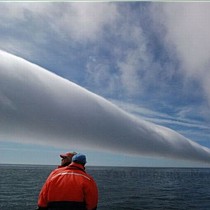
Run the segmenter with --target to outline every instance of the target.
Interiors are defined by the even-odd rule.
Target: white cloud
[[[179,60],[182,68],[180,69],[185,77],[185,79],[190,79],[197,80],[201,85],[203,89],[203,96],[207,99],[210,108],[210,93],[209,95],[210,85],[209,81],[210,75],[210,61],[210,44],[209,40],[210,28],[209,22],[210,16],[209,10],[210,8],[210,4],[207,2],[187,2],[183,3],[176,3],[154,4],[153,10],[154,18],[158,26],[164,25],[166,29],[165,34],[162,34],[165,42],[172,56],[174,52]]]
[[[109,25],[114,23],[118,16],[118,13],[115,4],[109,3],[89,3],[82,2],[78,3],[73,3],[65,4],[65,8],[62,13],[60,17],[56,19],[56,25],[55,27],[58,33],[64,33],[70,38],[76,41],[94,41],[99,39],[102,35],[105,26]],[[109,31],[106,32],[109,33]]]
[[[151,63],[151,55],[148,53],[146,45],[147,45],[147,40],[140,26],[138,28],[135,24],[137,23],[124,22],[123,13],[121,19],[122,17],[123,26],[119,28],[118,33],[122,33],[121,41],[125,43],[120,46],[120,49],[114,49],[116,52],[116,57],[118,58],[117,63],[119,69],[121,80],[122,85],[124,89],[128,95],[133,95],[142,93],[144,89],[143,81],[144,81],[147,74],[147,68]]]
[[[111,92],[115,89],[115,93],[119,91],[123,92],[127,96],[131,97],[142,94],[144,91],[146,84],[149,84],[151,80],[153,81],[154,77],[150,75],[148,70],[153,64],[152,60],[152,56],[149,52],[147,47],[148,41],[141,27],[135,17],[129,9],[121,10],[122,9],[119,5],[115,4],[118,12],[115,19],[110,24],[107,31],[103,31],[105,37],[107,38],[108,42],[104,39],[101,39],[99,46],[96,45],[95,49],[92,51],[93,55],[89,60],[87,64],[88,78],[92,80],[95,87],[100,88],[97,84],[105,84],[101,81],[107,81],[103,88],[106,92]],[[100,57],[97,55],[100,53]],[[105,56],[103,53],[105,51]]]
[[[27,3],[23,2],[0,2],[0,25],[4,31],[4,33],[8,31],[8,34],[5,39],[1,38],[2,42],[1,49],[10,50],[10,52],[19,52],[22,56],[21,52],[29,50],[29,43],[31,43],[31,51],[36,51],[40,53],[38,48],[46,45],[54,35],[59,43],[60,41],[69,43],[80,42],[84,43],[88,41],[94,42],[100,39],[104,31],[104,26],[109,30],[110,25],[114,24],[118,17],[118,13],[116,5],[111,3],[92,3],[78,2],[80,3],[70,2],[61,3],[55,2],[47,2],[43,3],[39,2],[31,2]],[[10,41],[18,43],[14,45],[10,45]],[[106,34],[110,32],[106,30]]]
[[[149,122],[155,123],[161,125],[169,127],[174,126],[176,127],[176,131],[190,138],[193,138],[194,141],[200,141],[200,139],[194,137],[196,136],[202,137],[204,140],[208,136],[209,126],[205,123],[198,120],[194,120],[189,118],[190,113],[192,113],[191,107],[189,108],[183,108],[180,110],[176,111],[176,112],[173,117],[171,114],[168,114],[155,111],[154,111],[146,107],[142,107],[139,105],[137,105],[129,103],[121,102],[123,101],[112,100],[112,102],[127,112],[133,114],[133,115]]]
[[[131,154],[158,156],[186,159],[200,161],[209,162],[210,158],[210,150],[193,142],[181,135],[170,129],[140,120],[130,115],[112,104],[108,101],[92,93],[69,81],[55,75],[41,68],[22,59],[0,51],[1,60],[0,61],[0,91],[1,89],[0,128],[1,132],[0,139],[5,140],[53,145],[67,145],[71,147],[89,148],[93,148],[101,150],[109,150]],[[8,100],[13,107],[7,105]]]
[[[176,4],[174,5],[170,4],[166,4],[164,8],[167,17],[166,20],[166,24],[168,31],[168,41],[176,45],[175,46],[181,61],[183,62],[184,68],[187,71],[189,71],[189,74],[196,74],[198,77],[201,72],[205,71],[206,64],[209,64],[210,50],[209,35],[210,31],[209,20],[210,16],[209,11],[210,5],[205,3],[186,3],[184,4]]]
[[[90,57],[86,65],[86,70],[87,74],[86,79],[87,82],[86,83],[91,87],[95,86],[95,93],[99,93],[103,92],[103,94],[110,94],[116,91],[117,88],[119,84],[119,76],[115,73],[113,72],[111,63],[110,62],[108,59],[102,59],[91,57]]]

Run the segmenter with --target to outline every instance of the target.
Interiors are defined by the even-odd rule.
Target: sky
[[[208,40],[210,30],[209,17],[210,2],[162,3],[158,2],[27,2],[0,2],[0,87],[0,130],[0,163],[51,164],[56,165],[60,163],[59,154],[71,151],[75,151],[87,154],[88,165],[168,167],[210,167],[206,162],[209,157],[210,139],[210,117],[209,113],[210,105],[210,52],[210,44]]]

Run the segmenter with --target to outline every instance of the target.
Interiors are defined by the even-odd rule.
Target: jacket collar
[[[73,162],[66,167],[70,168],[74,168],[79,169],[85,171],[85,167],[83,165]]]

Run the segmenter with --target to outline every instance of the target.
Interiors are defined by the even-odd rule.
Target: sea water
[[[158,209],[163,210],[210,210],[210,169],[188,168],[154,168],[110,167],[87,167],[87,172],[92,175],[97,183],[99,191],[99,199],[98,210],[154,210]],[[21,165],[0,165],[0,210],[36,210],[37,200],[39,192],[48,175],[56,166],[43,166]]]

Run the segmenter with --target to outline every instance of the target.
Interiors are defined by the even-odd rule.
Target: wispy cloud
[[[203,93],[201,93],[207,100],[210,105],[210,93],[209,95],[210,83],[209,79],[210,77],[209,64],[210,56],[210,46],[209,39],[210,27],[208,21],[210,17],[209,10],[210,5],[206,2],[199,3],[193,2],[187,2],[182,4],[177,3],[171,4],[172,3],[160,4],[153,4],[153,10],[154,18],[159,27],[164,26],[165,28],[164,34],[160,34],[164,37],[163,40],[172,56],[173,55],[178,59],[180,63],[180,67],[178,70],[184,77],[185,81],[189,86],[189,80],[195,80],[201,85]]]
[[[117,104],[120,107],[130,113],[133,113],[134,115],[138,115],[142,118],[146,119],[150,121],[158,123],[158,124],[174,124],[182,126],[190,127],[194,127],[202,129],[209,129],[209,127],[205,124],[203,123],[202,125],[201,122],[199,120],[195,120],[191,119],[191,120],[187,117],[185,116],[187,115],[182,113],[188,111],[183,109],[180,112],[174,113],[174,117],[170,114],[154,111],[150,109],[143,107],[138,106],[134,104],[124,103],[118,101],[114,101],[113,99],[113,102]]]
[[[134,116],[139,117],[144,120],[157,124],[165,126],[175,130],[180,133],[189,138],[193,138],[193,140],[198,141],[198,142],[203,140],[208,139],[209,133],[209,127],[206,123],[202,122],[199,120],[191,119],[189,118],[187,112],[191,113],[193,111],[188,108],[184,109],[183,107],[180,111],[175,109],[174,115],[161,112],[154,111],[148,108],[142,107],[137,105],[116,100],[111,100],[112,102],[127,112],[128,112],[134,115]]]
[[[131,154],[158,156],[177,158],[209,162],[210,158],[210,150],[197,144],[174,131],[136,118],[125,112],[103,98],[98,96],[71,82],[55,75],[40,67],[7,53],[0,51],[1,60],[0,63],[0,73],[1,105],[0,113],[1,117],[0,121],[1,131],[1,140],[10,140],[24,142],[42,143],[53,145],[58,145],[62,143],[64,145],[77,145],[81,148],[92,148],[104,150],[111,150]],[[8,106],[8,100],[12,106]]]

